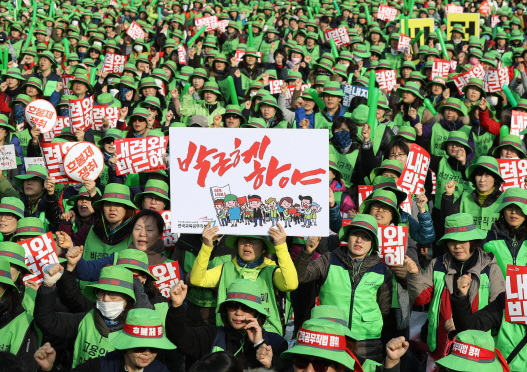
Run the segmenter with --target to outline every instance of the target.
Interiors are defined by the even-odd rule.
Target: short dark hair
[[[240,360],[231,353],[225,352],[216,352],[207,355],[199,360],[195,363],[191,367],[188,372],[243,372],[243,366]]]
[[[164,230],[164,221],[160,214],[158,212],[150,210],[151,209],[143,209],[143,210],[136,214],[133,219],[132,222],[132,228],[133,228],[139,219],[143,217],[150,217],[154,218],[154,220],[155,224],[158,229],[160,235],[162,235]]]
[[[319,21],[321,23],[329,24],[330,22],[330,20],[328,16],[322,16]]]
[[[389,159],[389,155],[392,149],[396,147],[399,148],[407,155],[409,154],[410,150],[408,146],[403,140],[399,139],[396,139],[398,140],[391,141],[386,148],[383,155],[384,159],[385,160]]]
[[[353,139],[357,135],[358,131],[356,123],[350,118],[342,116],[339,116],[333,123],[331,129],[331,133],[334,134],[337,129],[338,129],[344,124],[348,127],[350,134],[351,138]]]

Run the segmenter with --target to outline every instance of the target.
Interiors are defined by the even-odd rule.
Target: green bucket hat
[[[352,230],[361,229],[367,232],[374,238],[372,242],[372,252],[376,252],[378,249],[378,238],[377,234],[378,230],[378,225],[376,219],[372,216],[368,214],[356,214],[352,219],[349,225],[342,226],[339,231],[339,241],[347,241],[351,229]]]
[[[127,123],[132,123],[134,117],[138,117],[144,119],[145,121],[149,117],[149,113],[147,109],[136,107],[131,115],[127,117]]]
[[[264,119],[260,118],[250,117],[250,121],[241,125],[240,128],[259,128],[263,129],[267,128],[267,124],[266,124]]]
[[[399,224],[401,221],[401,217],[399,211],[399,206],[397,197],[395,193],[391,191],[384,189],[379,189],[376,191],[372,192],[368,198],[364,201],[360,207],[360,212],[365,214],[369,213],[370,208],[372,203],[379,202],[387,205],[391,207],[396,211],[392,218],[395,224]]]
[[[93,87],[90,84],[90,83],[89,79],[87,75],[80,74],[76,74],[73,79],[71,79],[68,83],[68,89],[72,89],[74,83],[81,83],[85,85],[90,93],[94,92],[93,91]]]
[[[12,242],[3,242],[0,246],[0,259],[6,260],[11,264],[19,267],[23,273],[21,274],[32,274],[32,273],[25,263],[25,252],[24,248],[20,245],[16,243]]]
[[[472,153],[472,149],[469,145],[468,141],[468,137],[466,133],[462,131],[453,131],[451,132],[450,132],[448,137],[446,141],[443,141],[440,145],[440,149],[446,151],[446,147],[448,142],[455,142],[464,146],[466,150],[467,154]]]
[[[506,360],[497,348],[495,348],[495,343],[492,335],[486,332],[475,330],[469,330],[458,333],[452,345],[450,354],[436,361],[437,365],[456,371],[500,372],[509,370]]]
[[[225,244],[230,248],[236,251],[237,251],[238,248],[236,243],[238,239],[243,237],[246,238],[258,239],[262,241],[266,247],[266,253],[276,253],[275,248],[273,243],[265,237],[260,236],[244,235],[238,235],[234,236],[230,236],[226,239]],[[229,194],[225,197],[224,201],[226,202],[233,199],[228,197],[230,196],[234,196],[235,195]]]
[[[9,213],[13,214],[19,218],[19,219],[24,218],[24,210],[25,208],[23,203],[19,198],[13,197],[3,197],[0,203],[0,213]]]
[[[155,80],[153,77],[149,77],[141,79],[139,87],[139,91],[142,92],[143,89],[152,87],[158,90],[160,89]]]
[[[400,139],[405,139],[414,142],[416,141],[416,133],[415,128],[414,128],[410,126],[401,126],[398,133],[390,138],[390,142]]]
[[[23,85],[22,86],[22,90],[25,91],[26,87],[31,86],[35,87],[36,88],[41,92],[43,92],[41,79],[34,77],[30,77],[27,82]]]
[[[335,96],[344,97],[345,95],[342,90],[338,81],[329,81],[324,84],[322,95],[326,94]]]
[[[494,210],[494,213],[498,213],[510,205],[517,205],[522,210],[524,214],[527,214],[527,190],[519,188],[513,187],[515,188],[510,187],[501,195],[501,202],[499,206]]]
[[[438,110],[436,110],[440,113],[443,113],[444,108],[449,108],[454,109],[458,111],[463,115],[461,116],[466,116],[467,114],[467,110],[466,106],[460,99],[454,98],[450,97],[452,98],[448,98],[444,104],[440,106]]]
[[[484,84],[482,80],[477,78],[472,78],[468,81],[470,82],[462,88],[462,92],[465,93],[468,88],[471,87],[478,89],[481,93],[483,97],[486,97],[486,92],[484,88]]]
[[[17,67],[8,68],[6,72],[2,74],[2,78],[5,82],[5,79],[9,78],[13,78],[23,82],[27,81],[26,80],[26,78],[21,74],[20,70]]]
[[[482,240],[486,238],[488,232],[477,228],[474,224],[472,215],[465,213],[456,213],[445,218],[445,234],[437,243],[439,246],[448,240],[463,241],[478,240]]]
[[[521,138],[519,136],[511,134],[507,134],[509,135],[504,135],[500,137],[500,141],[498,146],[493,150],[492,155],[493,157],[498,158],[500,157],[500,150],[502,147],[509,146],[513,146],[519,153],[519,157],[520,159],[524,159],[527,157],[525,153],[522,148],[521,142]]]
[[[368,106],[362,104],[358,106],[357,106],[353,112],[352,113],[350,118],[358,124],[360,125],[364,124],[368,122],[369,109]]]
[[[0,283],[3,283],[13,287],[13,288],[18,294],[19,290],[12,280],[10,264],[10,262],[3,257],[0,257]]]
[[[169,186],[165,181],[150,179],[152,180],[148,180],[145,186],[145,191],[134,196],[134,201],[136,205],[141,206],[140,208],[142,209],[142,205],[143,199],[146,194],[152,194],[157,196],[169,202],[170,201],[169,194]]]
[[[404,87],[400,87],[396,92],[399,97],[402,97],[402,93],[406,91],[407,92],[413,94],[418,97],[422,99],[424,99],[425,98],[421,95],[419,86],[416,82],[408,81]],[[411,74],[410,77],[411,79]]]
[[[311,311],[311,316],[310,320],[325,320],[331,322],[335,324],[340,324],[346,336],[354,340],[357,340],[361,337],[356,332],[351,330],[348,326],[347,315],[342,309],[337,306],[331,305],[320,305],[314,307]]]
[[[280,111],[280,109],[277,103],[276,98],[270,95],[266,95],[266,96],[262,98],[262,100],[258,103],[256,107],[256,111],[257,113],[260,112],[260,108],[264,105],[272,106],[273,107],[278,111]]]
[[[499,166],[497,161],[494,157],[490,156],[481,156],[477,159],[477,163],[471,165],[466,169],[465,174],[466,172],[466,177],[470,180],[473,173],[477,168],[481,167],[486,169],[492,172],[496,176],[503,182],[505,182],[499,171]]]
[[[19,237],[28,236],[38,236],[42,235],[46,233],[43,222],[39,218],[33,217],[27,217],[19,220],[17,224],[17,229],[15,233],[11,239],[11,241],[16,241]]]
[[[137,208],[131,200],[130,193],[130,188],[122,184],[110,183],[105,188],[103,198],[93,203],[93,209],[101,209],[105,201],[113,202],[122,204],[127,206],[136,210]]]
[[[169,341],[164,332],[164,320],[158,312],[151,309],[137,308],[129,311],[127,315],[123,329],[109,334],[108,339],[111,345],[117,350],[121,350],[137,348],[152,348],[168,350],[172,350],[177,347]]]
[[[325,58],[321,58],[318,62],[313,64],[313,68],[317,69],[319,67],[324,69],[331,73],[332,73],[333,62],[330,60]]]
[[[109,266],[102,268],[99,279],[97,284],[91,284],[86,286],[82,291],[83,295],[91,301],[96,302],[97,298],[95,294],[96,290],[116,292],[130,296],[135,303],[136,300],[133,288],[133,275],[131,271],[123,267],[115,266]]]
[[[7,116],[3,114],[0,114],[0,127],[2,127],[7,129],[10,131],[15,132],[16,130],[14,126],[9,123],[9,120]]]
[[[66,204],[69,206],[74,206],[79,199],[83,198],[90,199],[90,196],[85,186],[82,186],[79,191],[77,195],[73,196],[67,200]],[[100,189],[96,188],[96,192],[100,195],[101,195]]]
[[[225,121],[225,115],[235,115],[239,117],[240,119],[240,124],[243,125],[246,121],[245,117],[243,116],[242,111],[240,106],[231,104],[232,105],[227,105],[225,113],[221,116],[223,116],[223,121]]]
[[[398,173],[401,175],[403,171],[403,167],[400,161],[398,160],[392,160],[386,159],[384,160],[383,160],[380,167],[374,168],[370,174],[370,181],[373,182],[373,179],[386,170],[394,171]]]
[[[373,181],[373,192],[381,189],[393,192],[396,196],[397,200],[397,205],[401,205],[405,201],[408,196],[407,193],[397,188],[397,184],[396,183],[395,178],[391,177],[381,176],[376,176]],[[370,194],[367,199],[373,194]]]
[[[118,265],[129,269],[134,270],[140,271],[150,278],[154,281],[160,280],[150,273],[149,268],[148,261],[148,257],[146,253],[137,249],[126,249],[119,252],[114,256],[114,265]]]
[[[363,44],[359,44],[355,50],[353,51],[354,55],[364,59],[368,58],[372,55],[370,54],[372,53],[368,52],[367,47]]]
[[[15,181],[14,179],[15,184],[20,190],[24,190],[23,184],[24,180],[29,179],[36,177],[41,178],[44,182],[48,176],[48,172],[45,166],[39,165],[31,165],[25,174],[15,176]]]
[[[245,305],[256,311],[267,318],[269,314],[262,304],[261,296],[262,290],[257,283],[246,279],[236,279],[228,287],[226,296],[219,306],[220,308],[229,302],[237,302]]]
[[[208,91],[214,93],[220,97],[224,97],[223,96],[219,88],[217,83],[214,81],[208,81],[199,92],[200,97],[203,99],[203,96],[206,91]]]

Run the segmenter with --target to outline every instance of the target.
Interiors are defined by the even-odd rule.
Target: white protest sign
[[[411,50],[410,41],[411,43],[411,38],[403,33],[400,33],[400,37],[399,38],[397,47],[397,51],[404,53],[408,53],[409,54]]]
[[[299,204],[301,212],[304,216],[303,224],[293,225],[287,229],[289,235],[302,236],[308,232],[317,236],[327,236],[329,232],[329,219],[327,181],[329,159],[328,130],[295,131],[295,141],[291,141],[278,131],[271,129],[252,131],[237,129],[226,131],[198,131],[194,128],[170,128],[170,141],[171,186],[172,222],[172,231],[183,233],[200,233],[209,222],[220,227],[221,234],[238,234],[267,235],[269,228],[281,219],[279,209],[292,209],[294,204]],[[221,202],[210,193],[219,186],[230,187],[230,192]],[[255,225],[255,214],[260,215],[260,224]],[[253,217],[246,217],[245,211],[254,211]],[[305,152],[305,144],[309,144],[308,157]]]
[[[133,40],[140,39],[144,39],[144,32],[140,25],[137,22],[133,21],[128,30],[127,33]]]
[[[81,182],[86,179],[96,180],[102,172],[104,168],[104,156],[98,147],[91,143],[87,142],[80,142],[71,147],[66,154],[64,161],[64,169],[68,177],[79,182]]]
[[[16,232],[27,232],[34,236],[37,235],[41,235],[31,239],[25,240],[18,243],[25,249],[25,263],[31,271],[33,275],[26,275],[23,279],[24,282],[31,280],[40,283],[43,281],[44,277],[42,270],[43,267],[49,264],[59,263],[55,242],[51,232],[44,234],[43,230],[36,227],[25,227],[18,230]]]
[[[26,172],[30,166],[33,165],[40,165],[45,166],[44,158],[42,157],[25,157],[24,160]]]
[[[55,107],[48,101],[43,99],[38,99],[28,104],[25,109],[25,117],[29,124],[32,128],[36,126],[40,129],[41,133],[46,133],[52,130],[55,124],[57,119],[57,115]]]
[[[6,145],[0,146],[0,170],[6,170],[15,169],[17,168],[17,164],[16,159],[17,157],[15,148],[13,144],[9,144],[11,145]]]
[[[99,105],[93,105],[93,129],[96,131],[100,131],[103,125],[102,121],[103,117],[107,118],[109,122],[109,128],[116,128],[118,119],[120,118],[120,107],[105,106]]]
[[[69,178],[64,170],[63,164],[63,160],[66,154],[71,147],[77,143],[75,142],[65,142],[47,143],[41,142],[40,145],[42,153],[45,163],[47,169],[50,177],[54,178],[57,183],[64,183],[74,181]]]
[[[512,111],[511,123],[510,130],[510,134],[519,135],[523,140],[524,136],[524,135],[519,133],[526,129],[527,125],[527,113],[516,111]]]

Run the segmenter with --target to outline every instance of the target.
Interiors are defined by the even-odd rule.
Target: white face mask
[[[349,61],[348,63],[342,63],[340,64],[346,67],[346,70],[350,65]]]
[[[139,45],[135,45],[137,46],[134,46],[134,50],[138,53],[141,53],[143,50],[143,46]]]
[[[116,319],[124,310],[124,302],[126,301],[110,302],[105,302],[97,300],[97,308],[105,318],[112,320]]]
[[[486,98],[486,99],[491,107],[493,107],[497,105],[498,101],[498,97],[494,96],[490,96]]]
[[[256,92],[252,92],[251,94],[250,92],[250,97],[252,97],[256,95],[258,93]]]
[[[188,5],[183,5],[183,11],[186,12],[188,8]]]

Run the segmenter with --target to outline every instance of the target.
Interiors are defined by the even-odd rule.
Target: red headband
[[[128,334],[135,337],[148,338],[161,338],[163,335],[163,329],[162,325],[156,326],[141,326],[128,324],[124,324],[123,331]]]

